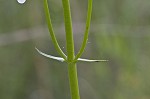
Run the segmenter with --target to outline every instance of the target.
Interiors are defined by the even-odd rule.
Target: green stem
[[[48,26],[51,38],[52,38],[52,41],[57,51],[62,58],[64,58],[64,60],[67,60],[67,57],[66,56],[61,49],[58,43],[54,33],[53,28],[51,21],[50,12],[49,11],[48,4],[47,0],[44,0],[44,7],[46,18],[46,19]]]
[[[69,0],[62,0],[64,13],[65,28],[66,34],[66,40],[67,50],[67,54],[68,62],[72,62],[74,58],[74,43],[72,29],[72,24],[71,15],[70,8],[70,4]]]
[[[77,72],[76,67],[76,63],[72,63],[68,64],[68,73],[69,77],[70,87],[71,96],[72,98],[70,99],[80,99],[79,91],[78,82]]]
[[[92,0],[88,0],[88,10],[87,14],[86,27],[85,29],[83,41],[80,49],[78,53],[75,58],[74,51],[74,43],[72,27],[72,21],[71,17],[70,4],[69,0],[62,0],[63,7],[64,13],[64,19],[66,35],[66,40],[67,52],[67,56],[64,54],[59,45],[56,38],[54,33],[52,24],[50,14],[47,0],[44,0],[44,7],[46,18],[47,23],[51,38],[52,38],[52,41],[57,51],[62,58],[55,57],[48,55],[45,54],[41,52],[37,49],[38,52],[43,55],[47,57],[48,57],[59,60],[61,59],[62,60],[64,59],[68,64],[68,72],[70,87],[71,99],[80,99],[79,88],[78,84],[78,80],[77,71],[76,62],[78,59],[82,54],[86,46],[86,45],[88,38],[88,34],[90,25],[92,9]],[[92,61],[94,60],[81,59],[79,60],[86,61]],[[96,60],[95,60],[93,61],[98,61]]]
[[[62,0],[64,12],[65,29],[66,33],[66,38],[67,52],[68,58],[67,56],[68,67],[68,71],[70,86],[71,99],[80,99],[79,91],[78,82],[77,72],[76,68],[76,64],[77,63],[73,62],[74,58],[74,43],[72,29],[72,24],[71,15],[70,8],[70,4],[69,0]]]
[[[93,0],[88,0],[88,9],[87,14],[86,27],[85,29],[83,41],[80,49],[74,60],[76,62],[79,57],[81,56],[85,49],[88,39],[89,30],[90,26],[91,19],[92,9],[92,4]]]

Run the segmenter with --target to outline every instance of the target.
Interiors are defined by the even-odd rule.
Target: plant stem
[[[70,8],[70,4],[69,0],[62,0],[64,13],[65,28],[66,34],[66,38],[67,52],[67,56],[68,62],[72,62],[74,59],[74,43],[72,29],[72,24],[71,15]]]
[[[47,57],[49,57],[53,59],[59,60],[59,61],[64,59],[68,64],[68,72],[70,87],[71,99],[80,99],[79,89],[78,84],[77,70],[76,63],[78,59],[82,54],[83,53],[86,46],[86,45],[88,38],[88,34],[90,25],[92,9],[92,1],[94,0],[88,0],[88,10],[87,14],[86,27],[85,29],[83,41],[80,49],[78,53],[75,58],[74,49],[74,43],[72,27],[72,21],[71,17],[70,4],[69,0],[62,0],[63,7],[64,13],[64,19],[66,35],[66,40],[67,52],[67,56],[64,54],[59,45],[56,38],[54,33],[53,28],[51,21],[50,13],[49,11],[48,4],[47,0],[44,0],[44,7],[46,18],[46,19],[48,26],[51,38],[52,38],[52,42],[53,42],[55,47],[57,51],[60,55],[63,58],[51,56],[43,53],[36,49],[39,53]],[[85,61],[94,61],[96,62],[98,60],[94,60],[82,59],[80,57],[80,60]]]
[[[78,84],[78,80],[76,66],[76,62],[73,62],[74,58],[74,42],[73,38],[72,25],[71,15],[70,8],[70,4],[69,0],[62,0],[64,12],[65,29],[66,31],[66,38],[67,52],[67,56],[68,70],[68,74],[69,78],[70,86],[71,99],[80,99],[79,90]]]
[[[79,91],[78,82],[77,71],[76,67],[76,63],[72,63],[68,64],[68,71],[70,86],[70,90],[71,96],[72,98],[70,99],[80,99]]]
[[[76,60],[81,56],[85,49],[88,39],[88,37],[90,25],[92,12],[92,4],[93,0],[88,0],[88,9],[87,14],[86,25],[84,35],[83,41],[80,49],[74,60],[74,61],[78,61]]]
[[[50,35],[52,39],[52,41],[57,51],[62,58],[64,58],[64,60],[67,60],[67,57],[66,56],[61,49],[58,43],[54,33],[53,26],[52,26],[50,14],[47,0],[44,0],[44,7],[46,19],[49,31]]]

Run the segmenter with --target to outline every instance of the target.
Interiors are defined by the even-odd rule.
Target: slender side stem
[[[69,77],[70,87],[71,96],[72,98],[70,99],[80,99],[79,91],[78,82],[77,72],[76,67],[76,63],[72,63],[68,64],[68,73]]]
[[[68,62],[72,62],[74,58],[74,43],[72,29],[72,24],[71,15],[70,8],[70,4],[69,0],[62,0],[64,13],[65,28],[66,34],[66,40],[67,50],[67,54]]]
[[[47,0],[44,0],[44,7],[46,18],[46,19],[48,26],[49,30],[52,41],[57,51],[62,58],[66,61],[67,59],[66,55],[64,54],[59,45],[56,38],[53,30],[53,26],[52,26],[50,14]]]
[[[93,0],[88,0],[88,9],[87,14],[86,27],[85,29],[83,41],[80,49],[74,60],[74,61],[78,61],[76,60],[81,56],[85,49],[88,39],[89,30],[90,26],[91,19],[92,9],[92,4]]]

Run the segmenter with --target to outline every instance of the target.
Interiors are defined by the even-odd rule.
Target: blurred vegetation
[[[150,4],[149,0],[93,0],[93,10],[92,21],[88,44],[83,56],[84,58],[99,59],[108,59],[110,62],[102,63],[86,63],[82,62],[78,64],[78,71],[81,99],[150,99],[150,76],[149,78],[150,70],[150,21]],[[7,0],[1,0],[0,3],[0,99],[70,99],[67,71],[66,63],[61,63],[41,56],[35,51],[34,47],[37,47],[46,53],[58,56],[53,46],[49,37],[43,11],[42,0],[29,0],[23,5],[18,4],[16,0],[5,1]],[[74,30],[76,53],[81,44],[85,24],[87,5],[87,0],[71,0],[71,6]],[[65,52],[65,39],[63,25],[63,16],[61,0],[49,0],[50,10],[55,31],[60,44]]]

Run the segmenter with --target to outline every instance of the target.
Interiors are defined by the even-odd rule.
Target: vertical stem
[[[72,62],[74,58],[74,43],[72,29],[72,24],[71,15],[70,8],[70,4],[69,0],[62,0],[64,13],[65,28],[66,34],[66,40],[67,50],[68,62]]]
[[[77,71],[76,67],[76,63],[72,63],[68,64],[68,71],[70,86],[70,90],[71,96],[72,98],[70,99],[80,99],[79,91],[78,82]]]
[[[80,99],[79,91],[78,82],[77,72],[76,68],[76,64],[77,63],[73,62],[74,58],[74,43],[72,29],[72,24],[71,15],[70,8],[70,4],[69,0],[62,0],[64,12],[65,29],[66,31],[66,37],[67,53],[68,57],[67,55],[68,69],[68,71],[70,86],[71,99]]]

